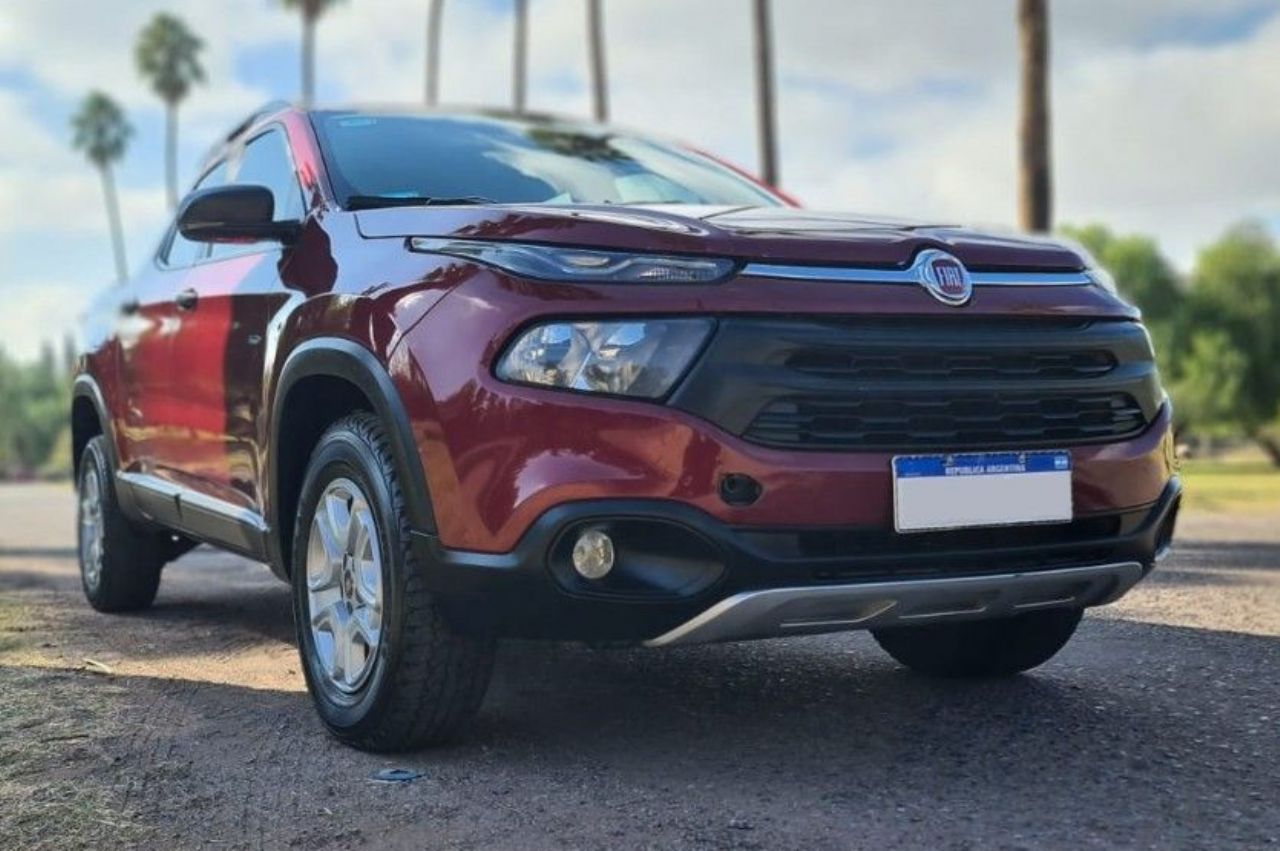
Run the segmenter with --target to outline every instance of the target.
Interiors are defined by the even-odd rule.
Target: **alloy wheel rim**
[[[375,520],[367,498],[353,481],[342,478],[330,482],[318,500],[311,523],[306,561],[306,574],[309,624],[317,669],[337,691],[350,696],[362,687],[373,671],[381,642],[383,603],[382,561]]]
[[[97,471],[93,469],[88,469],[82,481],[79,505],[80,527],[79,549],[81,571],[85,584],[92,590],[96,590],[100,582],[102,563],[102,517],[101,484]]]

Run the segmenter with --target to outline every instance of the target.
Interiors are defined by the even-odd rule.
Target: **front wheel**
[[[107,455],[105,437],[97,436],[89,440],[81,456],[77,480],[77,546],[83,590],[87,600],[96,610],[104,612],[123,612],[143,609],[151,605],[157,593],[162,567],[168,559],[167,540],[162,534],[135,527],[121,511],[116,495],[113,471]]]
[[[444,619],[424,583],[423,570],[412,553],[404,498],[386,436],[376,416],[358,413],[338,421],[325,432],[312,455],[302,489],[292,549],[292,576],[296,629],[305,678],[321,719],[336,737],[361,749],[377,751],[405,750],[440,742],[454,736],[476,713],[488,684],[493,660],[493,642],[458,635]]]
[[[1072,637],[1083,614],[1083,609],[1073,608],[1031,612],[1005,618],[934,625],[886,628],[872,631],[876,640],[896,661],[920,673],[944,677],[991,677],[1010,676],[1038,666],[1052,658]]]

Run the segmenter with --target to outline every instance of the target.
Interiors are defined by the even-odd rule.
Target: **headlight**
[[[660,397],[670,390],[694,359],[713,327],[710,319],[655,319],[651,320],[556,322],[534,326],[519,335],[499,361],[495,374],[505,381],[584,391],[650,398]]]
[[[689,284],[714,283],[728,277],[737,265],[729,259],[667,256],[515,243],[416,237],[409,240],[410,248],[415,251],[444,254],[480,262],[525,278],[564,282]]]

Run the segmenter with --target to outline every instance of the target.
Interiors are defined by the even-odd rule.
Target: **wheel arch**
[[[289,575],[296,508],[306,467],[316,442],[331,422],[358,409],[373,411],[384,425],[405,496],[412,529],[434,534],[436,527],[433,507],[407,412],[388,370],[370,349],[344,338],[316,338],[303,343],[290,353],[279,373],[272,398],[268,446],[267,519],[272,531],[268,541],[271,568],[284,579]]]
[[[70,414],[73,475],[78,477],[81,458],[85,447],[92,438],[99,435],[103,436],[109,464],[114,474],[119,468],[113,426],[102,392],[96,380],[88,374],[82,374],[74,378]]]

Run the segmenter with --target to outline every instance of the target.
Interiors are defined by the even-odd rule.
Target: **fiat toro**
[[[1149,572],[1170,541],[1179,500],[1167,403],[1139,315],[1080,250],[1044,239],[809,210],[706,153],[627,132],[552,118],[490,114],[303,110],[279,105],[253,115],[212,152],[154,255],[136,277],[101,294],[88,316],[71,414],[79,501],[79,558],[88,602],[108,613],[140,609],[154,601],[163,565],[199,542],[262,561],[291,586],[302,669],[322,722],[342,740],[375,751],[421,746],[454,734],[480,706],[498,638],[530,638],[670,646],[865,628],[902,665],[950,678],[1010,675],[1044,663],[1070,639],[1085,608],[1116,600]]]

